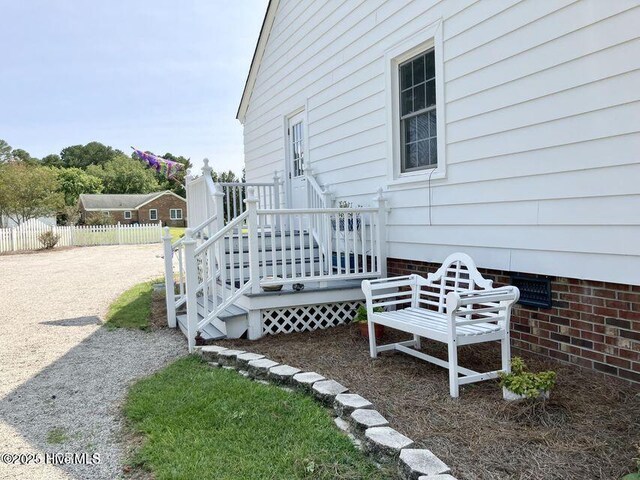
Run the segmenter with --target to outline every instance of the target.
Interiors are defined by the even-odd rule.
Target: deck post
[[[249,311],[248,316],[248,330],[247,335],[249,340],[255,340],[261,338],[263,334],[262,331],[262,320],[261,322],[262,315],[260,309],[254,309]]]
[[[225,211],[223,188],[218,182],[213,184],[214,191],[211,195],[214,210],[211,214],[216,216],[216,220],[211,223],[206,229],[209,238],[214,235],[225,226],[224,210]],[[208,249],[207,257],[209,263],[207,267],[210,272],[216,272],[216,266],[220,267],[222,284],[226,284],[226,271],[223,261],[226,258],[224,248],[224,242],[218,242],[211,245]],[[217,303],[217,299],[214,301]]]
[[[205,218],[208,219],[215,213],[215,199],[207,198],[205,204]],[[211,177],[212,167],[210,167],[208,158],[204,158],[203,161],[202,173],[203,177]],[[209,231],[209,235],[213,234]]]
[[[197,331],[198,318],[197,305],[198,269],[195,255],[195,251],[197,242],[193,238],[193,232],[191,228],[185,229],[185,236],[183,240],[183,244],[185,251],[186,294],[187,318],[187,335],[189,352],[192,353],[195,346],[195,338]]]
[[[185,195],[187,202],[187,225],[195,225],[192,212],[193,208],[189,208],[189,206],[193,205],[193,201],[192,194],[190,186],[191,181],[193,180],[193,176],[191,174],[191,170],[187,168],[184,181],[185,191]]]
[[[165,276],[165,291],[167,316],[168,328],[176,328],[175,290],[173,272],[173,251],[169,227],[165,227],[162,237],[164,252]]]
[[[379,263],[378,270],[382,278],[387,278],[387,234],[386,230],[388,209],[386,200],[383,194],[382,188],[379,188],[376,196],[374,200],[378,207],[377,246],[376,251]]]
[[[281,205],[280,198],[280,179],[278,175],[278,170],[274,171],[273,182],[274,186],[273,191],[273,204],[272,209],[279,209]],[[268,208],[267,206],[262,208]]]
[[[247,188],[247,197],[245,201],[248,213],[247,222],[249,250],[249,263],[251,290],[252,293],[260,293],[260,287],[259,255],[258,232],[258,225],[257,208],[258,200],[256,196],[254,187]]]
[[[212,193],[214,210],[211,215],[216,215],[216,219],[213,224],[213,232],[209,226],[209,229],[208,233],[210,237],[226,226],[225,225],[224,212],[224,194],[221,185],[218,183],[214,183],[214,192]]]

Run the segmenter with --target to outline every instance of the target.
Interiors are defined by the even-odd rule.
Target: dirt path
[[[0,256],[0,293],[2,297],[0,308],[0,454],[39,454],[40,463],[36,465],[7,465],[0,460],[0,478],[48,479],[53,478],[117,478],[121,472],[122,451],[118,442],[121,430],[118,410],[127,388],[134,379],[147,375],[186,351],[184,339],[176,332],[108,331],[100,326],[109,305],[124,290],[140,282],[161,276],[163,269],[160,245],[116,246],[80,248],[41,254]],[[99,454],[101,463],[92,465],[74,464],[55,466],[45,463],[45,453]]]

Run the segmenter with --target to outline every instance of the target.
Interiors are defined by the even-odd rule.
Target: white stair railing
[[[307,204],[310,209],[324,209],[333,207],[333,196],[328,190],[320,185],[315,177],[311,168],[305,169],[305,177],[307,184]],[[313,216],[309,225],[310,230],[313,237],[320,247],[325,263],[324,267],[326,271],[331,268],[331,257],[330,252],[326,249],[327,245],[326,241],[330,231],[330,226],[327,218]]]
[[[273,183],[213,183],[207,162],[201,178],[187,181],[188,198],[206,205],[188,204],[191,222],[199,220],[195,227],[187,229],[183,238],[172,244],[168,229],[164,231],[165,273],[168,325],[176,327],[176,310],[186,305],[187,315],[186,329],[190,352],[195,345],[195,333],[212,323],[222,334],[226,334],[226,325],[218,316],[246,292],[259,293],[264,286],[309,282],[386,277],[386,203],[380,189],[375,200],[377,207],[333,208],[331,194],[321,187],[311,174],[307,175],[310,209],[280,209],[279,180],[276,173]]]
[[[220,187],[223,197],[225,223],[229,222],[245,211],[247,207],[245,201],[248,196],[248,189],[252,187],[254,196],[257,200],[258,208],[269,209],[279,209],[281,205],[280,190],[281,181],[276,170],[273,178],[273,182],[219,182],[215,184]]]
[[[218,318],[221,312],[234,303],[240,296],[251,288],[251,284],[247,266],[245,265],[247,238],[241,233],[250,212],[245,211],[193,251],[193,258],[198,266],[196,296],[202,299],[202,319],[197,322],[197,330],[201,329],[208,324],[213,324],[222,334],[226,334],[226,324]],[[191,307],[187,303],[187,311]]]

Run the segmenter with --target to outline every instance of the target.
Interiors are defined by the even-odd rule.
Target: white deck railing
[[[224,216],[227,223],[231,221],[241,214],[246,211],[246,206],[245,201],[247,197],[247,188],[254,188],[254,194],[258,201],[258,207],[265,209],[279,209],[281,204],[280,199],[280,181],[276,172],[273,183],[247,182],[237,183],[221,182],[215,184],[220,187],[223,196],[224,206]]]
[[[377,207],[331,208],[331,195],[320,187],[312,176],[308,176],[310,209],[280,209],[279,180],[276,175],[273,183],[215,183],[202,180],[191,192],[199,196],[206,189],[206,202],[211,202],[196,217],[209,213],[208,217],[186,230],[184,238],[172,245],[167,231],[163,237],[165,244],[165,273],[169,326],[176,327],[176,310],[186,304],[189,348],[193,349],[196,332],[211,323],[222,333],[226,333],[226,325],[217,317],[243,294],[260,292],[267,286],[382,277],[386,275],[386,203],[380,192],[376,199]]]
[[[301,209],[257,210],[256,229],[250,223],[248,227],[249,236],[255,238],[260,255],[258,259],[260,286],[296,283],[307,281],[323,281],[347,279],[369,278],[381,275],[381,230],[378,208],[323,208],[321,209]],[[260,222],[261,218],[274,218],[274,223],[268,227],[266,221]],[[314,233],[310,232],[309,225],[313,226]],[[280,240],[279,246],[276,237]]]

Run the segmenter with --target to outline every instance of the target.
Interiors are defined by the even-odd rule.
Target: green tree
[[[26,150],[22,149],[15,149],[10,153],[14,161],[20,161],[29,164],[34,164],[38,163],[38,159],[31,156]]]
[[[91,165],[103,165],[113,160],[118,156],[123,154],[121,151],[105,145],[99,142],[94,141],[84,145],[76,145],[67,147],[62,150],[60,156],[63,167],[70,167],[85,168]]]
[[[12,159],[12,154],[11,156],[12,149],[10,145],[4,140],[0,139],[0,162],[6,162]]]
[[[45,166],[61,167],[62,166],[62,160],[60,156],[56,154],[51,154],[42,158],[41,163]]]
[[[104,188],[102,193],[121,194],[125,194],[148,193],[158,191],[160,187],[153,171],[147,168],[139,162],[123,155],[120,155],[101,166],[96,165],[92,165],[87,168],[86,172],[90,175],[97,177],[101,180]]]
[[[29,165],[22,162],[13,162],[2,165],[0,173],[0,211],[16,223],[21,223],[30,219],[54,214],[64,205],[63,195],[58,191],[59,187],[57,173],[53,169],[46,167]]]
[[[102,192],[103,188],[102,179],[92,175],[81,169],[80,168],[62,168],[58,170],[58,175],[59,187],[64,196],[65,204],[71,206],[77,203],[79,195],[85,193],[93,194]]]
[[[212,171],[212,178],[214,182],[231,183],[237,183],[244,182],[244,175],[242,179],[238,178],[236,174],[231,170],[219,172]]]

